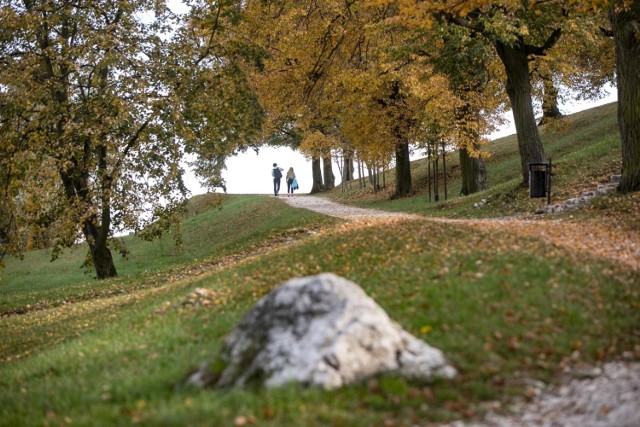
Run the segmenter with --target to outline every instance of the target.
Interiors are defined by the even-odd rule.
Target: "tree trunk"
[[[346,152],[346,150],[343,154],[343,179],[345,182],[352,181],[354,177],[353,152]]]
[[[335,186],[335,176],[332,169],[332,158],[330,154],[322,157],[323,170],[324,184],[324,190],[327,191],[333,189]]]
[[[539,123],[541,125],[548,123],[563,116],[559,109],[558,98],[558,90],[555,86],[553,80],[553,73],[544,72],[540,74],[543,84],[543,94],[542,109],[543,115]]]
[[[617,75],[618,105],[617,114],[621,140],[622,162],[622,176],[618,190],[623,193],[631,192],[640,190],[640,117],[640,1],[632,2],[625,10],[621,1],[618,1],[616,5],[610,9],[609,13],[614,35]]]
[[[386,188],[386,167],[383,166],[382,171],[382,187],[385,188]]]
[[[379,169],[377,168],[377,164],[376,166],[374,166],[372,175],[373,179],[373,182],[374,192],[378,192],[380,190],[379,179]]]
[[[443,166],[443,180],[444,190],[445,200],[449,199],[448,198],[447,179],[446,156],[446,148],[444,139],[442,139],[442,146]]]
[[[532,104],[531,85],[528,63],[527,49],[520,42],[510,46],[498,41],[495,44],[497,52],[504,66],[507,77],[506,89],[511,103],[517,135],[523,183],[528,184],[528,164],[535,162],[545,162],[544,152],[536,123]]]
[[[459,150],[459,154],[462,177],[462,184],[461,195],[468,195],[487,189],[486,174],[486,170],[484,162],[481,158],[471,157],[466,148],[464,148]]]
[[[366,182],[364,178],[364,167],[360,158],[358,154],[357,159],[358,172],[359,178],[358,177],[359,182],[359,186],[360,188],[364,188],[366,186]]]
[[[427,166],[426,164],[427,170],[427,177],[428,197],[428,201],[430,202],[432,201],[431,184],[431,161],[430,148],[428,145],[427,152]]]
[[[412,188],[410,162],[409,143],[404,143],[396,144],[395,154],[396,160],[396,189],[393,197],[403,197],[411,195],[413,192]]]
[[[82,220],[82,232],[89,246],[89,250],[93,263],[97,278],[101,280],[104,279],[117,276],[117,272],[115,267],[110,249],[108,247],[108,238],[111,220],[111,216],[109,203],[109,199],[105,193],[102,202],[101,224],[98,224],[98,218],[95,214]],[[60,175],[63,185],[65,191],[65,195],[71,206],[82,204],[89,206],[91,201],[88,191],[88,174],[84,171],[75,170],[76,176],[72,177],[68,171],[60,171]],[[110,182],[103,182],[104,188],[109,188]]]
[[[434,201],[437,202],[439,201],[439,191],[438,172],[438,168],[439,158],[437,152],[437,145],[434,151],[434,165],[433,169],[434,185]]]
[[[310,194],[318,193],[323,191],[323,185],[321,169],[321,163],[320,158],[316,157],[312,157],[312,177],[313,181],[311,189]]]
[[[113,260],[111,252],[106,243],[106,239],[101,239],[99,233],[94,224],[92,224],[90,220],[87,220],[83,228],[83,233],[89,245],[90,250],[97,278],[100,280],[117,276],[117,272]]]

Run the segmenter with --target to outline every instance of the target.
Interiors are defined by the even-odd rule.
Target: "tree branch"
[[[548,50],[552,48],[556,44],[560,37],[562,33],[562,28],[556,28],[542,46],[525,45],[525,48],[528,55],[544,56]]]

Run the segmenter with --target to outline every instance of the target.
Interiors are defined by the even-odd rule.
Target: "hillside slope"
[[[435,216],[460,217],[497,217],[518,214],[531,213],[547,203],[544,199],[529,199],[527,189],[520,184],[520,162],[515,135],[493,140],[485,150],[491,155],[486,161],[488,185],[487,191],[464,197],[459,195],[461,185],[458,152],[451,152],[447,157],[447,179],[449,200],[445,200],[441,177],[440,202],[428,202],[427,193],[426,162],[424,158],[412,161],[412,179],[415,196],[396,200],[389,200],[395,184],[394,168],[387,172],[385,178],[387,187],[376,193],[371,187],[361,188],[356,180],[345,188],[336,188],[327,194],[330,198],[346,203],[382,208],[387,210],[412,212]],[[540,128],[540,132],[546,154],[553,162],[552,199],[558,201],[573,197],[586,190],[592,190],[601,182],[608,181],[611,174],[620,173],[620,145],[616,114],[617,103],[612,103],[570,115]],[[473,205],[483,199],[490,202],[478,210]]]

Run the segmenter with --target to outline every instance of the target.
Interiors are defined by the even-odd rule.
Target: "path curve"
[[[310,210],[330,216],[352,220],[401,218],[408,219],[418,219],[477,228],[487,231],[500,231],[513,233],[521,236],[540,239],[552,245],[565,248],[576,253],[588,254],[611,260],[633,270],[640,271],[640,232],[633,232],[599,224],[586,224],[569,220],[530,220],[519,218],[471,219],[456,219],[432,217],[428,217],[412,214],[386,211],[349,206],[332,201],[322,197],[304,196],[282,197],[283,201],[291,206]]]
[[[281,198],[288,204],[293,207],[306,209],[326,215],[344,219],[356,220],[365,219],[376,219],[399,218],[414,219],[425,218],[420,216],[406,213],[391,212],[379,210],[350,206],[338,203],[322,197],[314,196],[293,196],[289,197],[285,196]]]

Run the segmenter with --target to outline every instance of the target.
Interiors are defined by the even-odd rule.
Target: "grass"
[[[183,248],[177,251],[171,240],[138,242],[132,236],[124,238],[131,252],[127,261],[118,260],[119,279],[97,282],[78,269],[84,255],[82,247],[52,265],[46,252],[31,252],[22,263],[9,259],[0,290],[0,426],[31,425],[192,425],[337,426],[408,425],[477,418],[493,400],[507,403],[516,396],[526,396],[528,378],[554,382],[564,367],[616,359],[626,352],[640,359],[640,272],[536,239],[423,220],[346,223],[289,207],[275,198],[260,196],[228,196],[219,210],[202,197],[192,201],[188,218],[182,223]],[[290,386],[274,390],[200,390],[179,386],[186,373],[219,351],[221,340],[258,299],[286,279],[329,271],[355,281],[409,332],[442,350],[461,373],[457,379],[429,384],[385,376],[330,392]],[[553,129],[554,162],[558,162],[558,187],[570,193],[584,180],[561,171],[585,163],[584,177],[596,181],[615,164],[615,154],[609,154],[607,130],[583,130],[594,121],[587,117],[571,127]],[[423,197],[390,202],[366,194],[366,205],[412,210],[429,215],[489,215],[472,207],[473,196],[425,207]],[[600,222],[608,219],[637,225],[637,194],[598,199],[591,208],[574,213],[579,220]],[[514,153],[506,142],[495,147],[490,173],[506,181],[485,192],[515,211],[527,205],[502,162],[512,162]],[[607,160],[594,166],[586,160],[596,153]],[[196,287],[209,290],[206,298],[193,298]],[[492,201],[486,209],[500,210]]]
[[[23,310],[28,306],[48,307],[68,300],[89,299],[98,294],[115,294],[129,291],[140,286],[156,286],[175,270],[189,270],[201,265],[214,263],[234,254],[249,250],[272,240],[277,240],[313,230],[337,221],[306,211],[302,212],[284,207],[278,200],[256,196],[224,196],[223,209],[219,209],[211,196],[198,196],[191,200],[188,217],[181,223],[182,245],[177,247],[172,233],[152,242],[145,241],[132,236],[122,238],[130,254],[124,259],[120,258],[115,261],[120,277],[114,280],[97,281],[92,277],[94,272],[87,273],[80,268],[86,254],[86,245],[80,245],[68,251],[52,264],[49,251],[43,250],[26,253],[23,261],[8,259],[0,284],[0,314]]]

